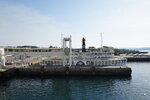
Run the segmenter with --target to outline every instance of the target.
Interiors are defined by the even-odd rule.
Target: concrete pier
[[[56,67],[48,66],[50,67],[46,66],[47,67],[41,66],[33,66],[35,67],[21,68],[15,68],[2,71],[0,71],[0,77],[18,76],[30,76],[28,77],[33,76],[131,76],[132,71],[131,68],[130,68],[126,66],[112,66],[96,67],[89,67],[91,66],[83,67]]]
[[[148,57],[143,58],[141,57],[142,58],[132,57],[128,57],[127,60],[129,62],[149,62],[150,60],[150,58]]]
[[[10,69],[0,69],[0,78],[10,78],[15,76],[16,74],[16,69],[12,68]]]

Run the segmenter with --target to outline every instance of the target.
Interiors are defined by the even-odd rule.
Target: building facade
[[[42,64],[40,65],[55,66],[92,66],[109,66],[126,65],[128,59],[120,57],[115,57],[114,54],[114,48],[112,47],[108,47],[104,46],[100,48],[90,48],[86,49],[85,44],[85,38],[82,39],[82,48],[77,49],[73,49],[72,47],[72,43],[71,36],[68,38],[63,38],[62,40],[62,44],[63,44],[61,48],[21,48],[9,47],[5,47],[5,49],[2,49],[5,51],[5,55],[10,55],[14,57],[12,58],[19,59],[25,59],[28,57],[38,57],[36,56],[42,57]],[[4,62],[4,56],[1,56],[1,58]],[[69,46],[67,46],[67,42],[69,42]],[[7,59],[6,57],[6,61],[8,61]]]

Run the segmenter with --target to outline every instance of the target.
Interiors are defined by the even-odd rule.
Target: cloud
[[[47,15],[42,14],[31,8],[29,8],[23,5],[9,3],[7,2],[0,2],[0,45],[35,45],[44,46],[55,45],[59,45],[60,41],[60,34],[65,32],[67,31],[67,27],[66,24],[60,22],[56,19],[50,16],[45,16]]]
[[[147,37],[150,37],[150,32],[149,28],[150,24],[150,1],[148,0],[116,0],[110,1],[112,0],[106,1],[100,1],[96,2],[96,0],[93,0],[93,3],[89,5],[86,8],[83,4],[83,7],[78,7],[78,9],[82,9],[80,11],[76,11],[74,16],[75,16],[73,20],[76,20],[71,22],[74,27],[70,27],[72,28],[72,32],[70,33],[75,33],[73,37],[74,41],[81,41],[81,37],[86,37],[86,39],[87,47],[92,45],[98,47],[100,46],[101,39],[99,33],[103,31],[103,40],[104,45],[112,46],[117,47],[134,47],[136,46],[141,47],[150,46],[149,41],[150,43],[150,39]],[[80,47],[82,47],[81,46],[80,42],[77,42],[73,45]]]
[[[53,3],[55,5],[47,6],[46,9],[55,9],[55,13],[50,13],[47,15],[43,14],[42,10],[38,13],[38,8],[34,9],[18,3],[17,4],[13,3],[5,2],[0,1],[0,45],[33,45],[44,46],[55,45],[60,46],[60,34],[68,35],[72,35],[73,43],[73,47],[81,47],[81,41],[82,37],[86,37],[87,47],[90,46],[100,47],[100,37],[99,33],[103,31],[103,40],[104,45],[107,45],[117,47],[122,47],[149,46],[150,41],[149,37],[150,29],[149,31],[150,21],[150,0],[126,0],[102,1],[96,0],[92,2],[92,5],[88,0],[84,5],[79,1],[75,4],[70,2],[69,7],[66,2],[60,3],[61,7]],[[45,2],[44,5],[39,5],[42,7],[45,6]],[[35,6],[33,3],[31,6]],[[69,13],[68,11],[69,8]],[[49,11],[44,11],[47,12]]]

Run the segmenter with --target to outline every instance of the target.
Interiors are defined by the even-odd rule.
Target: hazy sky
[[[5,46],[28,45],[34,45],[42,47],[47,47],[53,45],[60,46],[61,42],[61,34],[68,36],[72,35],[73,47],[81,48],[81,41],[82,37],[86,37],[86,43],[87,47],[90,46],[100,47],[101,43],[100,33],[103,32],[103,45],[111,46],[116,47],[150,47],[150,0],[0,0],[0,45]]]

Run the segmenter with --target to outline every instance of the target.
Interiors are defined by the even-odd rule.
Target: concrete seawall
[[[36,67],[20,68],[9,69],[7,70],[2,72],[1,70],[0,75],[0,77],[4,77],[21,76],[30,76],[28,77],[33,76],[80,76],[78,75],[83,76],[131,76],[132,71],[131,68],[130,68],[126,66],[112,66],[96,67],[88,67],[90,66],[84,67],[69,67],[71,68],[67,67],[52,67],[48,66],[46,67]]]
[[[10,68],[12,69],[6,69],[0,70],[0,78],[9,78],[14,77],[16,73],[16,69],[14,68]]]
[[[150,58],[140,58],[131,57],[127,58],[127,61],[130,62],[149,62],[150,60]]]

